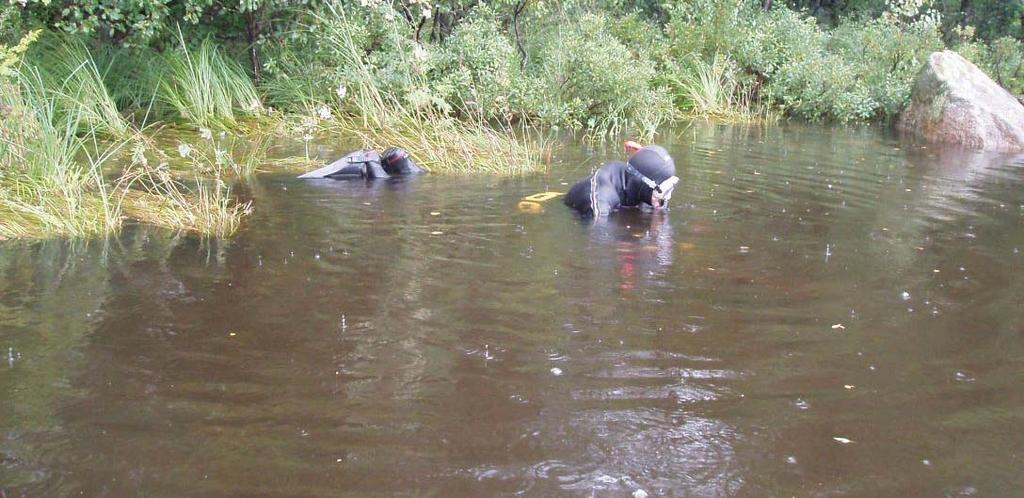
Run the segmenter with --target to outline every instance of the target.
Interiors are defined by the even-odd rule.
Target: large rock
[[[897,127],[901,130],[915,134],[930,141],[960,144],[974,148],[997,150],[1024,150],[1024,106],[973,64],[953,51],[947,50],[931,54],[925,67],[915,82],[909,106],[898,118]]]

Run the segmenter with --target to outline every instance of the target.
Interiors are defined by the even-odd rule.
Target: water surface
[[[515,210],[521,196],[559,189],[621,153],[615,148],[568,145],[559,149],[548,173],[524,178],[430,176],[394,182],[301,182],[286,174],[263,174],[245,188],[257,211],[231,243],[217,243],[136,226],[109,240],[0,244],[0,496],[641,496],[911,496],[1014,496],[1024,487],[1024,255],[1024,159],[908,145],[878,130],[790,126],[763,128],[694,125],[665,137],[682,179],[668,214],[622,213],[598,222],[578,218],[553,199],[537,214]]]

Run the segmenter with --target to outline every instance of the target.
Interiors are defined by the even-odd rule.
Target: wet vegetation
[[[26,0],[0,7],[0,113],[0,238],[54,234],[83,235],[116,231],[127,218],[216,235],[230,234],[253,205],[231,197],[231,185],[259,167],[261,153],[252,147],[227,148],[213,136],[244,137],[259,145],[267,135],[312,141],[316,136],[353,137],[367,146],[401,145],[433,171],[518,174],[539,168],[546,146],[533,131],[564,128],[595,139],[620,134],[652,137],[662,125],[680,119],[705,118],[735,121],[773,121],[783,117],[842,123],[891,120],[908,101],[912,80],[929,52],[951,46],[978,64],[1012,92],[1024,92],[1024,5],[984,0],[790,0],[684,0],[666,3],[601,1],[546,2],[525,0],[427,2],[422,0],[293,3],[268,0],[230,4],[192,0],[125,3],[102,1],[78,3]],[[155,130],[179,130],[173,144],[153,140]]]

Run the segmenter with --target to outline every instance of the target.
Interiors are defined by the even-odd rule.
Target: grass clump
[[[0,75],[0,177],[0,239],[58,236],[84,237],[115,232],[130,218],[169,228],[222,237],[230,235],[238,229],[241,219],[251,211],[251,203],[240,203],[235,200],[228,185],[220,179],[220,170],[242,173],[253,169],[259,161],[255,155],[240,163],[234,161],[230,144],[221,155],[232,158],[208,167],[216,175],[212,181],[196,180],[194,188],[139,169],[134,164],[125,171],[116,170],[120,154],[130,140],[136,142],[131,154],[134,159],[146,158],[142,150],[149,139],[126,124],[113,128],[116,119],[108,115],[110,99],[104,88],[95,63],[82,46],[67,45],[69,50],[56,56],[60,59],[45,68],[8,59],[5,53]],[[28,40],[9,52],[23,53]],[[195,171],[208,157],[194,158]],[[76,54],[83,60],[74,64]]]
[[[711,118],[725,121],[746,122],[758,120],[771,121],[777,117],[764,102],[755,100],[751,92],[744,83],[734,62],[726,57],[716,54],[710,63],[699,57],[692,58],[687,68],[667,78],[674,90],[676,105],[690,116]]]
[[[79,40],[66,35],[52,33],[45,35],[29,54],[27,63],[38,70],[52,94],[58,113],[73,116],[80,126],[77,132],[87,135],[93,133],[113,138],[125,138],[132,133],[132,127],[119,110],[107,87],[102,73],[91,51]]]
[[[196,50],[189,48],[179,31],[180,46],[163,57],[164,68],[159,87],[159,97],[162,103],[168,106],[183,120],[199,126],[224,128],[237,126],[241,116],[254,116],[260,114],[263,108],[253,81],[239,64],[219,51],[210,39],[205,39]]]
[[[220,238],[230,237],[240,228],[242,219],[252,213],[252,201],[238,203],[232,193],[232,188],[218,176],[211,179],[193,179],[192,184],[175,179],[165,171],[137,170],[126,177],[136,187],[127,191],[124,210],[128,217],[149,224],[175,230],[184,230]]]
[[[75,107],[65,108],[57,94],[74,100],[74,92],[83,90],[74,83],[51,91],[37,69],[28,67],[0,79],[0,107],[5,115],[0,125],[0,238],[17,238],[41,233],[74,236],[84,236],[116,230],[122,223],[120,199],[104,179],[102,167],[122,145],[119,141],[102,143],[97,140],[99,124],[87,120],[89,110]]]
[[[536,170],[540,165],[541,146],[521,134],[513,133],[510,127],[495,129],[482,120],[459,120],[438,109],[438,101],[430,90],[423,68],[418,69],[418,45],[399,51],[399,58],[392,63],[412,69],[404,75],[411,89],[404,100],[384,88],[376,68],[369,63],[359,41],[359,25],[350,21],[346,12],[340,7],[333,7],[320,19],[319,26],[325,39],[330,41],[329,50],[341,68],[345,68],[343,89],[352,88],[352,95],[346,104],[351,112],[342,114],[333,124],[340,130],[359,136],[366,145],[377,148],[396,146],[407,149],[423,167],[436,172],[457,172],[484,171],[500,174],[518,174]],[[333,113],[322,112],[324,118]]]

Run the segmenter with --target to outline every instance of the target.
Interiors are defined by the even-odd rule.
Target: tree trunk
[[[1019,20],[1020,22],[1020,38],[1023,42],[1024,40],[1024,10],[1022,10],[1020,16]]]
[[[772,4],[772,0],[762,0],[762,9],[765,11],[769,11],[771,8]]]
[[[519,24],[519,19],[522,13],[524,12],[529,0],[519,0],[516,5],[513,14],[513,25],[515,36],[516,45],[520,58],[520,68],[525,69],[528,59],[528,54],[525,49],[524,45],[523,36]]]
[[[969,24],[970,12],[970,0],[961,0],[959,9],[960,13],[960,25],[962,28],[967,26]]]
[[[249,44],[249,53],[252,66],[254,79],[257,83],[261,81],[262,72],[258,46],[257,44],[260,34],[259,18],[262,7],[254,11],[247,12],[247,40]]]

